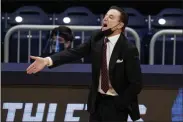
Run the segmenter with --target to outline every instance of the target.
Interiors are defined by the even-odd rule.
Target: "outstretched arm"
[[[90,40],[82,44],[75,48],[67,50],[54,54],[49,57],[42,58],[42,57],[31,56],[30,58],[34,60],[35,60],[27,69],[27,74],[37,73],[38,72],[45,68],[43,67],[49,66],[47,67],[52,68],[62,64],[68,63],[72,61],[74,61],[83,57],[89,54],[90,54],[91,46],[91,38]]]
[[[62,64],[68,63],[82,58],[82,57],[86,56],[90,54],[91,46],[91,42],[90,40],[88,41],[87,42],[82,44],[75,48],[66,50],[52,55],[50,57],[51,60],[49,60],[51,64],[50,64],[49,68],[52,68]]]

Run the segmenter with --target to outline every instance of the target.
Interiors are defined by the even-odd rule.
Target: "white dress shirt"
[[[109,42],[107,42],[106,59],[107,57],[107,69],[109,69],[109,64],[111,56],[112,53],[115,45],[120,35],[120,34],[110,37],[108,37]],[[114,96],[118,95],[114,89],[113,89],[111,85],[110,80],[109,81],[109,89],[106,93],[102,91],[104,90],[101,89],[101,74],[100,72],[99,83],[98,92],[100,92],[100,93]]]
[[[107,58],[106,56],[107,60],[107,69],[109,69],[109,63],[111,55],[113,51],[115,45],[120,35],[120,34],[110,37],[108,37],[109,42],[107,42],[107,47],[106,54]],[[118,95],[114,89],[112,87],[109,80],[109,89],[105,94],[101,88],[101,74],[100,72],[99,83],[98,92],[100,92],[100,93],[114,96]],[[49,65],[50,67],[53,63],[50,57],[47,57],[49,61],[48,67]]]

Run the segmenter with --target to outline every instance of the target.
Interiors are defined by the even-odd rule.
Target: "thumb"
[[[35,60],[39,57],[34,56],[30,56],[30,58]]]

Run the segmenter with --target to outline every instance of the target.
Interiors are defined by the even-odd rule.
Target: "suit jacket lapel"
[[[125,44],[124,34],[123,36],[122,32],[119,38],[116,43],[112,53],[111,56],[109,64],[109,73],[111,73],[113,71],[115,64],[120,52],[122,51],[123,52]]]

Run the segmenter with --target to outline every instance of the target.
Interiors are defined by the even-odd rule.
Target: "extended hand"
[[[32,56],[30,56],[30,58],[35,60],[26,70],[28,75],[29,74],[36,73],[40,71],[47,65],[48,65],[49,62],[47,58],[38,57]]]

